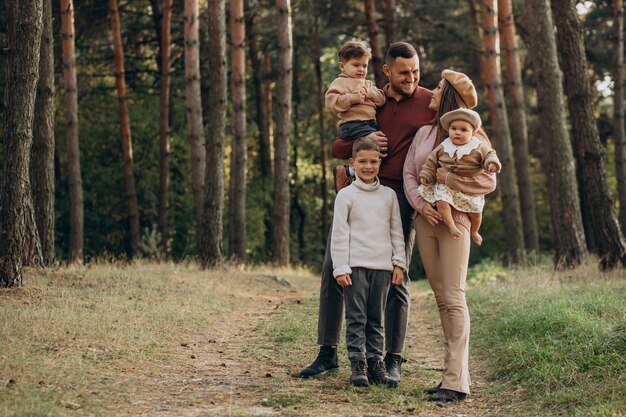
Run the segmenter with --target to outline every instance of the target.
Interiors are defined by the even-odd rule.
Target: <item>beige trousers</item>
[[[441,382],[443,388],[465,393],[469,393],[470,378],[468,364],[470,325],[470,319],[465,297],[465,286],[470,248],[470,241],[469,230],[457,223],[457,226],[463,235],[458,239],[453,239],[448,227],[442,222],[433,227],[427,222],[423,216],[417,216],[415,221],[416,237],[420,255],[430,285],[434,293],[441,320],[444,336],[444,369]]]

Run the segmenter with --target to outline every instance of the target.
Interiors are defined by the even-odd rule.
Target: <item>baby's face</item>
[[[339,62],[339,68],[341,69],[342,73],[351,78],[362,79],[366,77],[367,73],[368,63],[369,59],[365,56],[361,57],[353,57],[348,60],[344,62]]]
[[[468,122],[464,120],[455,120],[450,123],[449,129],[449,136],[453,143],[458,146],[466,144],[470,141],[474,133],[474,129],[472,125]]]

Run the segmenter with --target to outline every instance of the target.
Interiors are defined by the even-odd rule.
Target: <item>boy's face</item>
[[[450,123],[449,129],[449,136],[453,143],[458,146],[463,145],[469,142],[474,134],[474,129],[472,125],[468,122],[464,120],[455,120]]]
[[[380,166],[380,159],[378,151],[374,150],[362,150],[357,153],[355,157],[349,160],[350,165],[354,170],[359,178],[364,182],[369,184],[375,182],[376,177],[378,174]]]
[[[360,79],[364,79],[367,74],[368,63],[369,59],[365,56],[360,57],[353,57],[346,61],[340,61],[339,67],[343,74],[351,78]]]

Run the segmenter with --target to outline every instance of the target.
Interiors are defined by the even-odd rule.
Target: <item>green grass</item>
[[[489,363],[493,377],[505,385],[505,390],[518,392],[522,406],[532,415],[603,416],[623,416],[626,412],[626,282],[623,270],[608,274],[604,274],[587,265],[577,270],[553,274],[547,269],[513,271],[504,283],[478,286],[469,291],[470,310],[472,314],[472,345]]]

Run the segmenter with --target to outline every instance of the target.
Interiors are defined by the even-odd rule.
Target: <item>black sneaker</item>
[[[400,381],[401,367],[402,363],[406,361],[401,355],[391,354],[393,353],[387,353],[384,359],[385,367],[388,374],[390,378],[398,382]]]
[[[390,377],[386,371],[384,362],[380,359],[371,358],[367,360],[367,372],[370,382],[374,384],[386,385],[387,387],[394,388],[398,386],[398,382]]]
[[[300,371],[299,376],[302,378],[307,378],[319,376],[331,371],[335,371],[339,369],[337,352],[337,348],[322,346],[317,357],[313,363]]]
[[[452,390],[442,388],[429,396],[428,400],[438,402],[452,402],[461,401],[465,399],[467,394],[460,392]]]
[[[361,387],[365,387],[369,386],[369,383],[367,373],[367,364],[365,359],[358,359],[350,359],[352,374],[349,380],[350,384],[354,386]]]
[[[442,383],[441,382],[436,386],[424,389],[423,392],[429,395],[435,394],[441,387]]]

